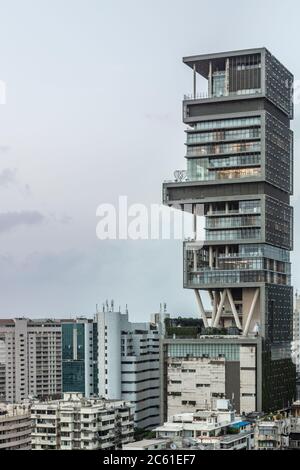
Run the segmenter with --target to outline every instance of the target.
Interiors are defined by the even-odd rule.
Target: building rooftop
[[[147,448],[147,447],[160,445],[168,443],[171,440],[167,439],[161,439],[157,438],[159,439],[144,439],[140,441],[137,441],[129,443],[124,446],[123,445],[123,449],[128,450],[139,447],[140,448]]]
[[[209,69],[209,61],[214,60],[215,63],[220,63],[220,68],[223,64],[225,58],[249,55],[262,53],[267,49],[263,47],[264,48],[257,48],[241,50],[229,51],[215,53],[190,56],[183,57],[183,62],[187,65],[193,69],[194,65],[195,65],[196,72],[203,76],[204,78],[208,79]]]

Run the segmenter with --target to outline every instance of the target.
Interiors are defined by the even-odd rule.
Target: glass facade
[[[206,218],[206,229],[217,229],[226,228],[241,227],[250,226],[261,227],[261,215],[244,215],[242,216],[237,216]]]
[[[234,154],[244,152],[261,152],[261,146],[259,142],[253,141],[255,142],[245,142],[225,144],[213,144],[205,145],[191,146],[187,147],[187,157],[198,156],[212,155],[225,154],[229,154],[233,153]]]
[[[178,358],[193,357],[197,358],[202,357],[212,358],[225,357],[226,360],[233,361],[239,361],[240,357],[240,346],[237,344],[228,344],[214,343],[210,344],[204,343],[172,343],[168,345],[168,357]]]
[[[63,388],[63,392],[78,392],[85,393],[85,345],[84,324],[70,323],[62,323],[62,362]]]
[[[187,145],[202,143],[207,143],[219,141],[230,141],[250,139],[260,139],[261,135],[260,128],[253,128],[249,129],[229,130],[214,131],[212,132],[192,133],[187,133]]]
[[[245,117],[243,118],[232,119],[212,120],[202,121],[194,124],[192,128],[187,130],[187,132],[193,131],[206,130],[222,129],[227,128],[235,128],[255,126],[260,126],[261,122],[261,117]]]
[[[253,239],[257,240],[261,239],[261,229],[251,228],[246,229],[232,230],[225,230],[227,231],[219,230],[221,231],[212,230],[208,231],[206,235],[206,241],[227,241]]]

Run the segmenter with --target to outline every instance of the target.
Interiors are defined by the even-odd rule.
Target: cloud
[[[44,216],[40,212],[36,211],[23,211],[19,212],[12,212],[0,213],[0,232],[6,232],[15,228],[15,227],[27,225],[36,225],[42,223],[44,220]]]
[[[28,184],[24,184],[24,185],[18,180],[17,175],[17,169],[4,168],[0,173],[0,188],[8,188],[9,186],[13,186],[19,189],[21,192],[23,196],[27,196],[31,194],[31,190],[29,185]]]
[[[11,184],[16,184],[17,180],[16,179],[16,171],[17,170],[13,169],[6,168],[0,172],[0,187],[6,187]]]

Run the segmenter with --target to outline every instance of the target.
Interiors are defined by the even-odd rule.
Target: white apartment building
[[[59,322],[52,320],[32,320],[22,318],[18,319],[0,319],[0,345],[2,368],[0,365],[0,374],[3,383],[3,373],[5,384],[5,401],[13,403],[18,403],[31,396],[36,397],[47,397],[61,394],[62,387],[61,366],[61,326]]]
[[[124,314],[114,311],[112,304],[111,308],[107,307],[97,313],[98,333],[98,389],[99,395],[111,399],[130,401],[134,407],[134,416],[135,426],[139,428],[152,428],[160,424],[160,369],[159,365],[160,335],[158,326],[151,323],[133,323],[128,320],[128,311]]]
[[[169,418],[167,422],[155,429],[157,439],[170,439],[173,443],[173,448],[179,448],[179,449],[191,447],[203,450],[250,450],[253,446],[253,431],[250,423],[237,416],[231,408],[229,400],[217,400],[215,409],[196,411],[198,412],[177,414]]]
[[[63,399],[59,400],[43,402],[33,402],[31,409],[31,415],[33,423],[32,444],[32,450],[105,450],[118,448],[122,448],[122,445],[133,441],[134,428],[133,419],[132,405],[124,401],[110,401],[102,399],[85,399],[81,393],[65,393]]]
[[[31,450],[31,436],[32,426],[29,406],[25,404],[21,405],[16,405],[0,403],[0,450]]]

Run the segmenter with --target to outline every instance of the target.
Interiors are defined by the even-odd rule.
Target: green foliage
[[[155,432],[147,430],[148,429],[139,428],[135,428],[134,431],[134,437],[135,441],[139,441],[145,439],[152,439],[156,437],[156,436]]]
[[[228,434],[239,434],[239,429],[234,427],[229,427],[227,431]]]
[[[194,327],[171,327],[167,328],[167,334],[169,337],[173,337],[173,335],[176,335],[176,337],[180,337],[183,338],[187,337],[196,338],[199,333],[199,332],[198,328]]]

